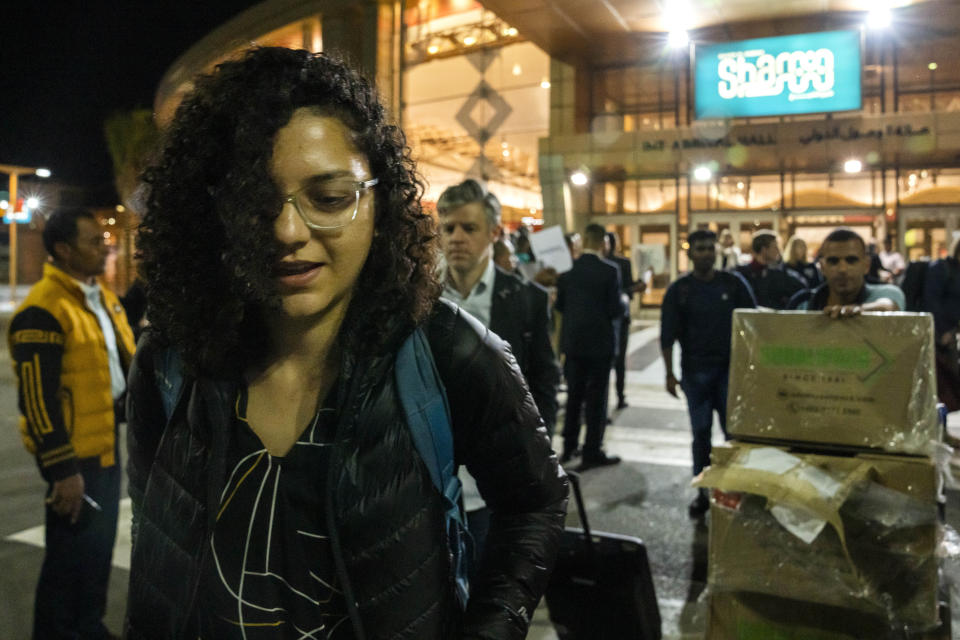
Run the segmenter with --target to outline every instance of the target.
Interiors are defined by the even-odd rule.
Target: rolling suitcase
[[[550,618],[560,640],[661,640],[661,621],[645,546],[639,538],[608,533],[591,532],[585,510],[577,474],[568,472],[583,529],[568,527],[564,532],[556,566],[545,594]]]

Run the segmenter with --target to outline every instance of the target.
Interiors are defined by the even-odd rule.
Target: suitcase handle
[[[567,475],[574,494],[582,529],[586,540],[588,548],[592,549],[593,545],[592,536],[584,504],[580,486],[580,477],[578,473],[573,471],[566,471]]]

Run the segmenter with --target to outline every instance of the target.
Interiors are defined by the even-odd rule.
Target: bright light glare
[[[434,44],[435,45],[430,45],[427,50],[427,52],[431,55],[432,55],[436,54],[439,50],[439,46]]]
[[[463,39],[463,41],[464,45],[469,46],[471,46],[476,43],[476,38],[473,36],[468,36]]]
[[[548,79],[544,78],[541,82],[540,84],[541,88],[545,89],[549,89],[551,87],[551,83]]]
[[[686,30],[680,29],[676,29],[669,32],[667,40],[670,47],[676,49],[682,48],[688,45],[689,41],[689,36]]]
[[[576,186],[582,186],[587,185],[588,179],[585,173],[579,171],[572,174],[570,178],[572,184]]]
[[[520,64],[519,63],[515,63],[512,68],[512,75],[517,76],[518,76],[522,74],[522,69]]]
[[[884,29],[889,27],[892,22],[892,13],[888,7],[877,7],[869,11],[866,18],[866,24],[869,29]]]
[[[47,178],[51,176],[51,171],[46,168],[39,168],[35,170],[35,175],[42,178]]]
[[[928,70],[933,71],[937,70],[938,66],[939,65],[935,62],[930,62],[928,65]]]
[[[848,159],[844,164],[844,171],[847,173],[859,173],[862,169],[862,162],[857,159]]]
[[[40,203],[37,197],[30,197],[26,199],[26,206],[31,209],[35,209],[39,207]]]
[[[702,165],[695,168],[693,173],[694,179],[701,182],[705,182],[710,180],[713,176],[712,170],[708,167]]]
[[[5,200],[0,200],[0,209],[5,210],[9,207],[9,201]]]

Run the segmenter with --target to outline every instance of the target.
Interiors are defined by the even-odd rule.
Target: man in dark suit
[[[602,258],[606,240],[604,227],[596,224],[587,225],[583,238],[583,254],[575,261],[572,269],[560,275],[555,308],[562,313],[561,350],[565,355],[564,372],[567,382],[568,394],[563,435],[564,443],[562,461],[569,462],[577,453],[579,441],[581,406],[585,406],[586,432],[581,469],[620,463],[620,457],[606,455],[601,446],[606,422],[606,402],[611,364],[617,351],[615,324],[623,316],[618,267]]]
[[[614,369],[616,378],[616,391],[618,399],[617,409],[625,409],[628,405],[625,396],[625,361],[631,324],[630,303],[635,293],[640,293],[646,288],[644,282],[633,280],[632,263],[628,258],[616,254],[617,238],[615,232],[606,232],[608,241],[606,259],[618,266],[620,279],[621,297],[623,308],[618,335],[618,347],[617,354],[614,360]]]
[[[469,179],[444,191],[438,202],[442,249],[447,263],[443,296],[464,308],[509,344],[528,385],[549,433],[553,432],[557,409],[556,393],[559,382],[559,369],[549,336],[549,303],[547,290],[535,283],[527,282],[495,265],[492,259],[492,246],[500,234],[500,204],[495,195],[486,191],[477,181]]]
[[[509,344],[526,381],[549,434],[553,433],[557,410],[556,396],[560,373],[549,335],[549,305],[547,292],[537,284],[522,281],[518,276],[507,272],[494,264],[492,246],[501,234],[501,206],[495,195],[486,191],[476,180],[468,179],[462,183],[448,188],[441,195],[437,204],[442,248],[446,262],[443,297],[459,305]],[[463,485],[463,501],[476,552],[481,553],[489,524],[490,512],[481,497],[472,477],[461,467],[459,475]]]

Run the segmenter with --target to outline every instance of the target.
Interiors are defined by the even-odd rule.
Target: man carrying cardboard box
[[[683,276],[670,285],[663,300],[661,312],[661,348],[666,370],[666,390],[677,398],[676,386],[680,385],[687,400],[693,436],[693,475],[698,475],[710,462],[713,411],[718,413],[721,428],[726,436],[726,406],[730,357],[732,315],[734,308],[756,308],[756,302],[749,286],[739,273],[715,270],[716,246],[716,233],[706,230],[697,230],[689,235],[688,255],[693,265],[693,272]],[[706,490],[701,488],[689,506],[690,517],[700,517],[707,511],[709,502]],[[682,381],[677,379],[673,370],[673,344],[676,340],[681,344]]]
[[[904,295],[899,287],[888,284],[869,284],[864,281],[870,265],[864,240],[853,230],[841,227],[834,230],[825,238],[820,250],[820,261],[825,283],[813,290],[803,290],[792,297],[787,308],[802,310],[821,310],[831,318],[840,318],[858,315],[864,311],[900,311],[906,308]]]

